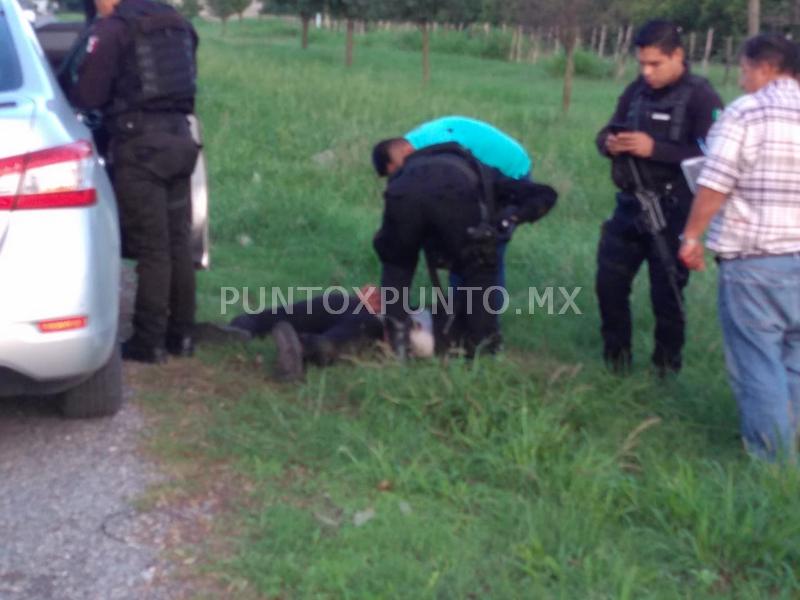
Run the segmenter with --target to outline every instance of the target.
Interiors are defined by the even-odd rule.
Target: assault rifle
[[[684,308],[680,289],[678,285],[678,275],[676,261],[676,257],[672,256],[663,234],[667,224],[661,205],[659,195],[653,191],[645,187],[635,158],[627,153],[627,160],[634,182],[634,195],[641,206],[641,224],[645,232],[652,237],[657,257],[666,271],[667,277],[680,311],[684,315]]]

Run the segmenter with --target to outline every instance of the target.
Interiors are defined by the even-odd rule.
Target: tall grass
[[[571,114],[559,114],[560,83],[544,66],[510,64],[451,54],[434,54],[432,84],[421,86],[418,54],[377,39],[357,47],[355,68],[343,68],[343,37],[318,31],[304,53],[284,26],[263,22],[230,23],[225,37],[217,25],[201,24],[201,89],[199,101],[211,178],[214,269],[200,279],[201,315],[221,321],[220,286],[358,285],[378,277],[379,265],[369,246],[381,214],[381,186],[368,165],[371,143],[442,114],[467,114],[491,121],[521,140],[535,158],[534,178],[557,186],[560,204],[543,222],[520,230],[509,250],[508,269],[513,311],[503,319],[508,352],[496,358],[398,365],[370,353],[326,370],[312,370],[303,386],[279,388],[260,379],[217,406],[200,452],[215,460],[232,461],[254,484],[239,520],[234,554],[213,567],[228,577],[245,579],[266,598],[795,598],[800,596],[800,524],[798,475],[748,462],[738,442],[736,409],[725,380],[715,309],[714,272],[692,276],[687,298],[689,324],[685,369],[678,379],[654,379],[647,366],[653,326],[644,274],[634,289],[636,369],[630,378],[611,377],[601,366],[598,316],[593,295],[595,250],[601,223],[614,207],[607,163],[596,154],[592,137],[609,116],[624,83],[577,79]],[[582,314],[515,315],[513,308],[528,308],[528,286],[582,287],[577,302]],[[265,341],[246,348],[204,351],[201,358],[224,374],[232,367],[233,353],[251,357],[269,350]]]

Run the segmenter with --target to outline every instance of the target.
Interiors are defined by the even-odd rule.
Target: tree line
[[[430,40],[432,30],[441,27],[463,30],[477,27],[500,28],[513,32],[509,60],[520,60],[524,44],[535,57],[541,47],[559,51],[565,55],[563,105],[565,112],[570,103],[576,51],[583,47],[615,61],[617,76],[623,74],[636,26],[650,19],[661,18],[673,21],[686,32],[687,49],[692,58],[701,57],[705,67],[713,54],[730,66],[737,41],[762,30],[777,31],[800,38],[800,0],[262,0],[262,13],[297,15],[301,28],[301,48],[308,48],[310,24],[318,14],[345,24],[345,65],[352,65],[355,31],[366,23],[373,27],[389,23],[411,25],[421,32],[422,78],[426,83],[430,77]],[[253,0],[205,0],[210,11],[224,22],[234,14],[242,14]],[[199,10],[198,0],[181,0],[193,10]]]

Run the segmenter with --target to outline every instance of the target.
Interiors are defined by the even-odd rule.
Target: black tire
[[[60,400],[60,410],[65,417],[78,419],[104,417],[116,414],[123,404],[122,381],[122,363],[119,344],[115,345],[108,362],[89,378],[77,386],[63,393]]]

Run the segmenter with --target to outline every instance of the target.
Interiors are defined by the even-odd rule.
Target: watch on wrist
[[[689,245],[696,245],[701,243],[699,238],[682,235],[679,235],[679,239],[682,244]]]

